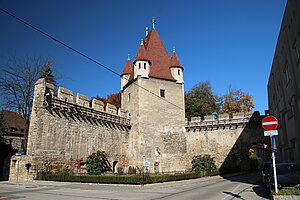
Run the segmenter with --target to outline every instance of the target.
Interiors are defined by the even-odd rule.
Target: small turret
[[[173,47],[173,50],[171,58],[171,64],[170,68],[172,76],[173,76],[176,81],[176,83],[182,83],[180,84],[184,83],[183,78],[183,70],[184,70],[182,66],[181,65],[176,53],[175,47]]]
[[[141,42],[140,47],[138,51],[137,55],[134,62],[133,61],[134,73],[134,79],[138,77],[139,76],[146,78],[150,77],[149,76],[150,68],[151,64],[147,56],[145,47],[144,46],[144,41],[142,38]]]
[[[130,61],[130,57],[128,54],[128,58],[125,64],[124,69],[121,75],[122,79],[121,84],[121,90],[123,90],[123,88],[129,81],[130,80],[132,79],[133,75],[133,68]]]

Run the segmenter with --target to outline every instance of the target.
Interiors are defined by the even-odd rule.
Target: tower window
[[[164,89],[160,89],[160,97],[165,97],[165,90]]]
[[[146,69],[146,63],[144,63],[144,69]]]
[[[128,93],[128,102],[130,102],[131,97],[131,93]]]
[[[178,75],[180,75],[180,69],[178,69]]]
[[[138,68],[141,69],[141,63],[138,63]]]

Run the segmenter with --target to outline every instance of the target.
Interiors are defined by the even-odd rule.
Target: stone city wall
[[[191,160],[193,156],[201,154],[208,154],[212,156],[216,162],[217,166],[224,171],[230,171],[230,169],[243,170],[247,170],[249,159],[249,150],[252,145],[259,143],[269,143],[268,138],[263,136],[263,131],[261,127],[261,117],[258,112],[252,112],[250,113],[236,113],[231,117],[227,114],[216,116],[212,115],[206,116],[202,119],[199,117],[195,117],[191,118],[191,121],[186,121],[186,126],[187,154],[186,159]],[[229,162],[231,166],[228,166]]]
[[[121,109],[117,109],[114,105],[107,104],[104,110],[104,103],[98,100],[93,99],[90,106],[90,99],[84,95],[78,94],[75,98],[72,91],[60,87],[56,96],[54,93],[54,89],[53,85],[46,83],[44,79],[39,79],[35,86],[35,88],[28,143],[27,154],[22,161],[20,172],[25,170],[21,169],[24,163],[30,163],[37,172],[46,162],[54,168],[56,164],[64,167],[65,163],[85,161],[90,154],[98,150],[102,150],[106,152],[108,159],[112,166],[114,162],[125,167],[128,165],[128,141],[130,125],[130,120],[127,113]],[[10,179],[16,179],[12,169]],[[16,167],[13,160],[11,165],[13,169]],[[36,174],[29,178],[30,179],[36,177]]]

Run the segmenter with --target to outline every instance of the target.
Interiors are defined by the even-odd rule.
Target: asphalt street
[[[44,181],[26,182],[19,183],[6,181],[0,182],[0,200],[7,199],[50,200],[91,200],[95,199],[104,200],[166,200],[170,199],[175,200],[211,200],[209,199],[219,200],[246,199],[244,200],[269,199],[270,197],[266,190],[260,184],[260,180],[258,175],[254,173],[249,174],[237,174],[224,177],[220,176],[208,177],[196,179],[173,182],[161,183],[142,186],[128,185],[118,185],[77,183],[57,182]]]

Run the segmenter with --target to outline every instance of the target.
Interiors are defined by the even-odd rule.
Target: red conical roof
[[[121,76],[126,74],[130,74],[133,75],[133,68],[129,59],[126,61],[122,74],[121,75]]]
[[[147,55],[148,60],[151,62],[151,66],[149,76],[152,77],[165,79],[170,80],[175,80],[171,74],[170,70],[169,68],[171,64],[170,61],[170,57],[167,52],[156,30],[154,29],[150,31],[150,32],[144,40],[144,44]]]
[[[183,71],[183,67],[181,65],[177,55],[175,51],[173,51],[171,58],[171,63],[170,67],[178,67],[182,68]]]
[[[140,46],[134,62],[138,60],[148,60],[146,50],[143,44],[140,45]]]

